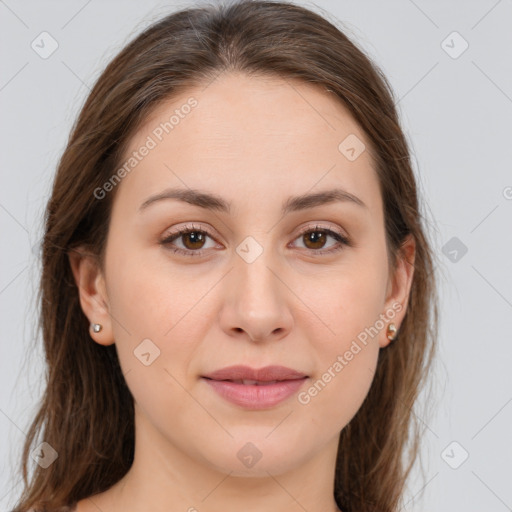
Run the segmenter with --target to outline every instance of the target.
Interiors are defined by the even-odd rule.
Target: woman
[[[334,25],[306,8],[281,2],[246,1],[186,9],[169,15],[140,34],[105,69],[83,107],[59,165],[47,211],[41,287],[42,327],[49,372],[45,396],[26,441],[22,468],[26,486],[15,512],[69,510],[77,512],[259,510],[271,511],[397,511],[420,438],[410,410],[428,373],[434,352],[437,306],[432,254],[424,229],[407,144],[399,124],[390,87],[379,69]],[[30,459],[37,461],[33,474],[28,474]]]

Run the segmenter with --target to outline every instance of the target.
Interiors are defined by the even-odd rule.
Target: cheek
[[[332,356],[332,352],[346,350],[352,339],[364,338],[365,330],[377,324],[381,327],[380,316],[384,311],[387,276],[383,263],[375,259],[355,265],[349,265],[324,279],[317,279],[316,284],[306,295],[308,304],[318,320],[315,324],[317,328],[321,328],[323,342],[326,346],[325,351]]]
[[[376,249],[373,257],[365,258],[361,256],[357,264],[349,265],[327,284],[319,284],[312,293],[308,293],[308,303],[313,304],[322,322],[321,329],[322,335],[314,335],[310,333],[309,340],[315,340],[316,347],[314,352],[318,358],[315,365],[317,372],[312,380],[310,387],[305,389],[300,399],[301,403],[312,406],[319,411],[330,411],[326,418],[341,427],[347,424],[361,406],[370,388],[374,376],[380,349],[378,341],[384,334],[381,316],[384,311],[385,286],[387,279],[385,258],[379,259],[380,252]]]
[[[207,293],[215,284],[217,276],[210,276],[191,278],[186,273],[173,271],[163,258],[147,261],[133,256],[122,259],[112,252],[111,265],[107,268],[110,308],[115,342],[123,372],[130,377],[128,383],[132,382],[134,387],[133,394],[137,395],[137,389],[143,394],[148,382],[156,389],[161,387],[164,395],[169,392],[169,386],[178,390],[177,381],[184,383],[189,379],[190,366],[202,341],[206,336],[206,331],[211,324],[208,317],[208,308],[211,303]]]
[[[109,295],[114,337],[121,367],[127,384],[138,407],[149,417],[161,419],[163,425],[170,425],[173,415],[184,413],[190,405],[190,398],[184,390],[189,384],[190,363],[194,358],[197,341],[203,338],[197,316],[200,308],[194,308],[204,291],[186,288],[186,283],[177,275],[171,274],[169,270],[133,259],[126,258],[106,271],[109,279]]]
[[[314,375],[309,386],[298,396],[299,402],[306,407],[310,407],[312,421],[322,428],[326,427],[325,423],[330,423],[333,430],[338,431],[347,425],[360,408],[370,388],[374,375],[379,353],[379,345],[375,342],[363,343],[349,337],[347,338],[338,338],[338,345],[329,347],[329,352],[325,351],[323,361],[317,366],[319,373]]]
[[[189,321],[190,315],[205,293],[214,283],[213,277],[201,279],[196,279],[185,271],[180,271],[172,266],[158,251],[136,251],[124,258],[120,255],[116,256],[112,250],[111,263],[106,273],[109,278],[109,295],[111,311],[114,317],[124,324],[127,331],[145,337],[153,336],[158,339],[167,339],[176,327]],[[123,331],[114,322],[115,333],[124,338]]]

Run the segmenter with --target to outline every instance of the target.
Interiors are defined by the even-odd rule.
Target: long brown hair
[[[210,82],[220,74],[232,71],[300,80],[328,90],[347,107],[370,141],[383,200],[388,253],[393,266],[406,236],[411,234],[416,243],[415,269],[407,310],[397,340],[381,351],[372,387],[358,413],[341,432],[335,476],[335,500],[343,512],[397,512],[407,477],[417,456],[421,431],[411,408],[424,384],[435,353],[438,310],[433,254],[426,235],[408,145],[400,126],[393,92],[382,72],[339,28],[318,14],[290,2],[248,1],[206,4],[170,14],[146,29],[122,50],[105,69],[89,95],[74,126],[66,148],[60,160],[46,212],[40,290],[40,321],[47,364],[46,386],[42,402],[28,432],[20,468],[25,487],[14,511],[56,510],[108,489],[126,474],[134,459],[134,413],[133,400],[118,363],[115,345],[105,347],[91,341],[87,319],[82,310],[68,259],[69,250],[84,245],[102,261],[115,189],[99,201],[93,191],[107,182],[119,165],[131,136],[159,103],[192,86]],[[41,439],[57,450],[58,458],[47,468],[29,468],[30,453]]]

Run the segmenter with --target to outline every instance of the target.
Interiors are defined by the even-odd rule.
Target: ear
[[[394,271],[390,272],[388,283],[384,314],[388,319],[383,330],[384,331],[379,338],[379,344],[381,348],[385,347],[392,341],[387,338],[387,330],[389,323],[394,323],[398,331],[405,316],[414,274],[414,266],[416,251],[415,239],[412,235],[408,235],[400,247],[397,257],[396,265]]]
[[[110,313],[104,277],[96,257],[81,248],[71,250],[68,254],[70,264],[78,290],[81,307],[84,313],[90,321],[89,333],[95,342],[102,345],[110,345],[114,343]],[[91,324],[101,324],[102,328],[99,332],[93,332]]]

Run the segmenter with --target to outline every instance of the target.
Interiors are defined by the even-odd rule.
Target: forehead
[[[139,195],[159,192],[163,186],[180,186],[192,188],[206,188],[221,194],[223,190],[229,195],[228,189],[247,189],[246,198],[250,198],[251,192],[269,197],[283,190],[287,194],[299,194],[318,187],[340,186],[362,197],[363,201],[378,206],[378,186],[366,136],[344,105],[335,96],[313,85],[297,81],[272,77],[251,77],[241,74],[225,74],[209,83],[193,87],[158,105],[131,139],[125,160],[145,145],[152,147],[123,181],[123,187],[128,186]],[[346,152],[348,146],[355,148],[357,158]]]
[[[235,144],[246,142],[249,136],[252,140],[263,138],[273,138],[286,139],[297,144],[304,142],[304,138],[326,137],[325,143],[335,143],[341,135],[353,133],[364,139],[365,135],[342,102],[332,93],[324,90],[319,86],[300,81],[277,77],[260,76],[254,77],[239,73],[222,74],[211,82],[193,87],[166,101],[157,106],[139,129],[139,136],[157,127],[160,122],[170,121],[173,126],[168,135],[180,136],[181,142],[193,143],[190,137],[202,136],[205,142],[214,141],[222,136],[227,137]],[[179,124],[189,126],[190,130],[178,128]],[[198,103],[192,109],[188,105],[193,101]],[[187,124],[181,122],[188,118]]]

